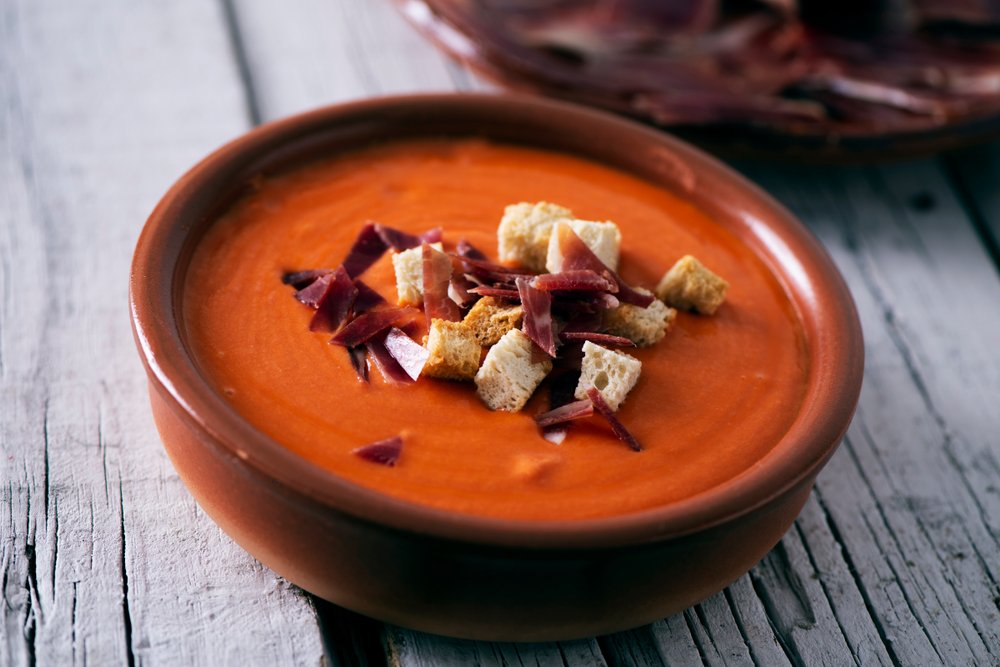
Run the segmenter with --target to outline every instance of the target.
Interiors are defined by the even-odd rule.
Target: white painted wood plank
[[[239,27],[246,53],[246,59],[263,120],[269,120],[319,106],[367,96],[453,90],[455,85],[445,58],[427,45],[387,0],[293,0],[279,4],[262,0],[233,0],[235,24]]]
[[[601,647],[612,663],[640,664],[742,661],[748,656],[761,665],[808,658],[836,664],[841,657],[858,664],[919,664],[936,659],[988,659],[996,654],[993,634],[980,628],[997,613],[985,603],[996,588],[993,556],[975,550],[992,544],[996,529],[987,479],[996,467],[982,452],[983,437],[995,425],[980,412],[966,413],[971,419],[972,447],[964,440],[945,457],[938,455],[944,431],[937,418],[921,419],[920,408],[925,389],[920,374],[895,372],[911,363],[905,350],[922,349],[927,370],[961,376],[948,366],[954,341],[964,341],[960,325],[945,332],[910,331],[912,348],[901,347],[889,305],[898,299],[908,308],[925,295],[928,279],[905,286],[917,272],[953,272],[993,289],[982,268],[982,251],[961,212],[953,204],[945,214],[960,226],[961,253],[925,247],[920,233],[900,211],[912,194],[907,190],[915,169],[926,177],[924,186],[949,198],[948,184],[939,172],[921,167],[893,167],[876,170],[807,170],[757,167],[755,174],[794,204],[834,250],[839,263],[858,262],[903,269],[891,298],[864,273],[846,271],[854,289],[871,291],[878,299],[861,307],[867,330],[874,328],[888,345],[889,368],[868,366],[882,387],[873,399],[866,391],[862,408],[880,428],[873,450],[889,456],[870,460],[850,441],[820,480],[820,490],[783,544],[784,559],[774,555],[725,594],[700,608],[636,631],[601,639]],[[451,64],[438,69],[439,57],[409,35],[395,32],[402,25],[382,3],[343,2],[320,6],[295,5],[279,13],[265,3],[242,0],[236,4],[236,20],[246,33],[248,70],[266,119],[330,101],[391,89],[424,76],[424,87],[470,89],[475,85]],[[456,659],[454,643],[392,629],[386,637],[399,664],[425,664]],[[947,472],[939,482],[948,489],[932,492],[926,506],[916,510],[898,497],[909,487],[924,493],[931,472],[943,465]],[[947,310],[951,300],[939,291],[918,311],[929,329],[937,325],[933,314]],[[960,520],[957,533],[927,520],[928,507],[951,509]],[[976,552],[962,567],[941,563],[942,545]],[[982,396],[996,395],[990,372],[971,368]],[[849,243],[842,240],[844,230],[865,223],[888,233],[870,238],[852,232]],[[898,448],[906,436],[923,444],[914,464]],[[463,649],[458,656],[493,655],[504,647],[486,645]],[[339,16],[357,20],[334,30],[339,38],[331,41],[325,27]],[[967,389],[951,383],[952,402],[963,403]],[[874,464],[891,467],[882,478],[868,474]],[[934,557],[908,561],[910,549]],[[961,264],[967,255],[973,258],[974,276]],[[894,503],[902,509],[890,516],[883,508]],[[890,432],[902,422],[909,425],[901,434]],[[896,403],[885,401],[884,393],[901,396]],[[808,604],[782,604],[800,597]],[[309,60],[324,53],[319,67]],[[866,178],[882,179],[872,188]],[[856,200],[845,210],[841,200]],[[935,598],[917,599],[929,590]],[[804,621],[795,609],[809,611]],[[965,356],[974,361],[981,349]]]
[[[1000,555],[998,548],[997,443],[1000,415],[995,406],[1000,383],[1000,362],[995,353],[1000,334],[1000,285],[996,270],[939,169],[929,162],[864,169],[790,169],[753,172],[799,212],[827,244],[854,290],[865,329],[868,360],[860,408],[844,449],[820,478],[819,498],[845,548],[864,593],[897,659],[904,664],[996,663],[1000,652],[997,580]],[[914,205],[921,193],[929,194],[935,206]]]
[[[466,666],[505,667],[509,665],[547,667],[563,667],[567,665],[579,665],[583,667],[607,667],[596,642],[588,641],[535,644],[489,643],[445,638],[388,625],[383,635],[390,662],[394,667],[462,667]]]
[[[131,251],[145,217],[170,182],[204,153],[246,128],[245,106],[219,6],[187,0],[169,3],[6,2],[0,16],[0,243],[2,310],[0,314],[0,426],[4,455],[0,461],[0,517],[4,599],[0,664],[317,664],[324,658],[311,602],[256,563],[202,515],[173,472],[159,444],[149,416],[143,372],[135,354],[127,319],[126,287]]]

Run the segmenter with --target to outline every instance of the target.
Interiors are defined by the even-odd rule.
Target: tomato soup
[[[184,285],[183,313],[188,345],[202,372],[247,421],[308,461],[356,483],[411,502],[463,513],[523,520],[580,519],[632,513],[688,498],[741,474],[764,456],[786,432],[801,404],[808,369],[804,339],[794,308],[776,278],[750,248],[687,200],[634,176],[574,156],[479,140],[440,139],[396,142],[316,162],[263,179],[213,224],[195,250]],[[464,237],[495,259],[497,226],[506,204],[545,200],[566,206],[582,219],[615,221],[622,232],[620,275],[632,284],[651,288],[679,257],[692,253],[731,284],[726,301],[712,317],[681,312],[663,340],[652,347],[626,350],[642,362],[642,375],[617,414],[645,448],[635,453],[613,436],[606,423],[596,418],[575,422],[561,445],[542,439],[531,416],[547,408],[543,385],[521,413],[492,412],[478,399],[474,383],[421,378],[412,385],[388,385],[373,368],[369,385],[359,381],[344,348],[328,344],[330,335],[308,331],[313,311],[296,301],[281,278],[286,271],[338,266],[364,223],[371,220],[414,233],[441,226],[446,249]],[[381,466],[351,454],[360,445],[403,434],[403,452],[395,467]],[[389,252],[360,277],[393,303],[397,295]]]

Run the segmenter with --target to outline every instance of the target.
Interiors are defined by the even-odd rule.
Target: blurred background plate
[[[801,157],[817,160],[851,160],[904,157],[968,145],[1000,135],[1000,3],[996,0],[742,0],[396,0],[403,14],[440,48],[503,87],[590,104],[660,125],[716,151]]]

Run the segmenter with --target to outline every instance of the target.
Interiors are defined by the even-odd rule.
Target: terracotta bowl
[[[180,178],[151,214],[136,248],[130,283],[131,316],[137,345],[148,374],[153,413],[162,441],[181,478],[207,513],[246,550],[292,582],[339,605],[382,620],[435,633],[476,639],[534,641],[585,637],[641,625],[676,612],[715,593],[747,571],[781,538],[804,504],[819,470],[833,453],[848,426],[859,396],[863,359],[862,337],[854,304],[842,278],[816,239],[778,203],[724,165],[668,135],[610,115],[562,103],[510,96],[422,95],[371,100],[326,108],[265,125],[220,148]],[[441,511],[387,497],[317,468],[252,427],[220,396],[192,362],[180,317],[183,279],[194,247],[215,218],[254,178],[310,159],[393,139],[419,136],[478,136],[571,153],[631,172],[661,187],[682,193],[755,249],[787,289],[801,316],[810,362],[807,393],[792,427],[763,459],[744,474],[693,498],[640,513],[596,520],[533,522],[490,519]]]

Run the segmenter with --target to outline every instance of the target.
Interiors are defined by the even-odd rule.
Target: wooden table
[[[495,665],[1000,664],[1000,278],[1000,146],[901,164],[836,168],[737,164],[801,216],[829,249],[853,289],[866,331],[867,367],[859,411],[845,442],[823,473],[800,519],[777,547],[749,574],[697,607],[638,630],[589,640],[549,645],[505,645],[451,640],[384,626],[312,599],[257,563],[219,531],[187,494],[162,451],[148,411],[143,374],[128,330],[126,284],[131,253],[144,219],[171,182],[206,152],[258,123],[326,103],[392,92],[477,89],[483,85],[428,47],[384,1],[367,0],[171,0],[167,2],[8,0],[0,6],[0,384],[2,388],[0,490],[3,607],[0,664],[244,665],[301,664]]]

